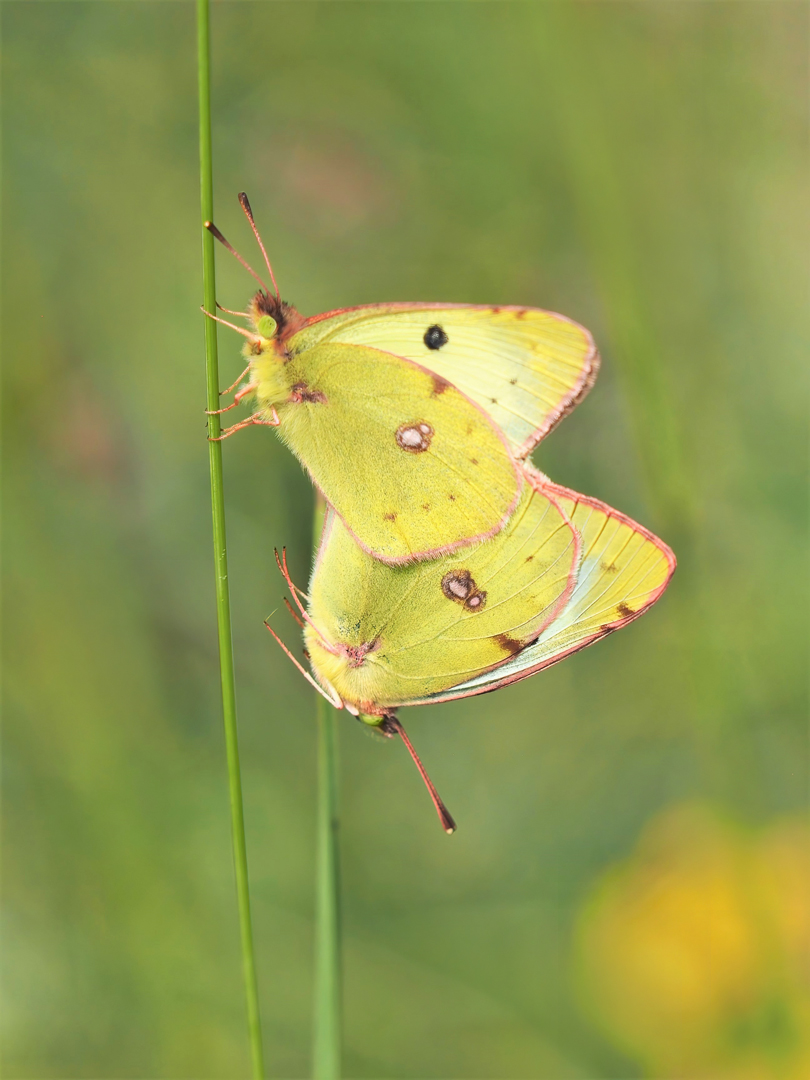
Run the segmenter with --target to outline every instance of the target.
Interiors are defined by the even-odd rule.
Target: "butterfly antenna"
[[[269,290],[265,283],[246,261],[227,240],[218,228],[211,221],[206,221],[203,226],[233,255],[254,278],[260,285],[265,292],[269,294]]]
[[[293,599],[303,618],[316,632],[324,648],[334,655],[338,655],[339,650],[328,642],[318,627],[311,618],[297,596],[297,590],[291,579],[287,565],[286,556],[286,547],[283,547],[281,559],[276,548],[274,553],[278,567],[284,578]]]
[[[280,299],[280,296],[273,270],[266,251],[255,223],[250,204],[246,193],[241,192],[238,196],[242,208],[248,219],[254,234],[264,257],[266,265],[270,275],[277,299]]]
[[[331,705],[337,709],[343,709],[343,702],[335,690],[330,686],[331,694],[327,693],[305,669],[296,658],[272,628],[266,619],[264,624],[277,643],[305,678]]]
[[[387,715],[384,722],[387,728],[394,730],[401,738],[412,758],[427,788],[445,832],[449,835],[455,832],[457,827],[455,822],[438,793],[399,720],[394,715]]]

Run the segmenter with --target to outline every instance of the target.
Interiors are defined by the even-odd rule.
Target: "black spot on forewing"
[[[605,573],[613,574],[617,572],[618,568],[615,563],[608,564],[603,561],[600,565],[601,570]]]
[[[427,329],[423,338],[426,347],[431,350],[440,350],[449,340],[447,335],[443,328],[438,324],[434,324]]]
[[[397,430],[395,435],[398,446],[407,452],[415,454],[423,452],[429,448],[434,431],[430,425],[423,421],[415,421],[411,423],[401,425]]]
[[[444,575],[441,581],[441,587],[444,594],[447,598],[460,604],[470,611],[480,611],[485,605],[487,592],[479,590],[469,570],[460,569],[451,571]]]

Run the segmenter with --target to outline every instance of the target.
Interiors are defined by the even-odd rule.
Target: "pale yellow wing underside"
[[[380,304],[334,312],[311,319],[288,343],[294,352],[324,341],[371,346],[415,361],[452,383],[487,412],[503,431],[516,457],[522,458],[578,403],[594,382],[600,360],[589,331],[557,313],[524,307],[491,307],[439,304]]]
[[[298,456],[330,504],[334,506],[359,544],[377,558],[392,564],[433,557],[492,536],[505,525],[516,506],[523,483],[522,474],[500,432],[489,416],[454,386],[439,382],[434,374],[401,357],[367,347],[326,342],[293,354],[283,370],[296,391],[289,400],[277,403],[280,436]],[[263,380],[257,364],[257,398],[262,402]]]
[[[394,567],[382,564],[359,549],[336,514],[329,517],[310,587],[310,616],[324,638],[308,627],[305,633],[314,671],[325,678],[346,701],[370,712],[379,707],[394,707],[404,699],[440,691],[498,664],[533,640],[565,602],[579,561],[579,537],[554,499],[528,486],[508,526],[487,543],[429,562]]]
[[[423,704],[480,694],[528,677],[629,623],[648,609],[663,593],[675,568],[675,556],[664,542],[630,519],[603,503],[554,484],[532,470],[529,476],[565,510],[581,537],[581,562],[570,598],[557,616],[527,648],[492,671],[464,682],[443,693],[410,700],[402,704]]]

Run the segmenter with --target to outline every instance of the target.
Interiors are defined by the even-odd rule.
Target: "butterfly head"
[[[259,290],[252,299],[250,305],[250,312],[255,329],[261,336],[281,343],[300,330],[306,320],[294,307],[275,295]]]

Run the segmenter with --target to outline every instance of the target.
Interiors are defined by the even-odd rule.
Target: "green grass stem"
[[[264,1073],[262,1039],[250,907],[248,871],[238,742],[227,553],[221,442],[208,441],[209,450],[218,633],[223,715],[227,756],[234,862],[253,1080],[262,1080]],[[210,41],[209,0],[198,0],[197,9],[201,209],[203,222],[213,220],[213,193],[210,88]],[[219,384],[216,322],[205,318],[207,406],[210,411],[219,408]],[[202,227],[204,296],[205,310],[213,314],[216,310],[214,236]],[[214,437],[220,435],[220,417],[212,414],[209,419],[209,434]]]
[[[316,699],[318,763],[316,926],[315,998],[314,1006],[313,1079],[318,1080],[339,1080],[341,1073],[342,1036],[341,1025],[341,937],[339,837],[336,712],[319,693]],[[323,499],[317,496],[314,520],[314,537],[316,548],[319,541],[324,512]]]

